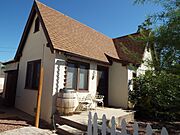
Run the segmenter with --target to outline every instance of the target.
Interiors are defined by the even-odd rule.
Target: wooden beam
[[[39,82],[39,86],[37,98],[37,104],[36,109],[37,107],[36,112],[35,123],[35,127],[37,127],[38,129],[39,125],[40,114],[41,102],[42,93],[43,79],[43,72],[44,72],[42,64],[41,63],[41,68],[40,72],[41,70]]]

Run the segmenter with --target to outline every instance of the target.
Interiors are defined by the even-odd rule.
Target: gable
[[[34,3],[29,16],[25,27],[20,41],[19,45],[14,58],[14,61],[19,61],[19,60],[22,55],[23,50],[26,42],[27,40],[28,35],[29,35],[31,27],[32,27],[34,19],[35,20],[38,16],[40,25],[41,26],[44,33],[48,42],[47,46],[48,45],[50,48],[52,53],[53,52],[53,48],[51,44],[51,40],[50,40],[49,36],[45,27],[42,19],[35,3],[34,1]],[[32,33],[34,32],[32,31],[30,32]]]
[[[145,49],[146,45],[146,43],[143,43],[145,42],[139,40],[138,37],[142,36],[139,34],[141,33],[136,33],[132,34],[125,36],[113,39],[115,45],[119,58],[123,60],[124,61],[128,61],[126,62],[131,63],[135,65],[140,65],[143,59]]]
[[[47,44],[47,40],[41,24],[40,22],[39,25],[39,30],[35,32],[35,28],[36,24],[35,26],[36,23],[35,23],[38,18],[38,16],[39,15],[35,14],[34,19],[32,21],[31,25],[27,34],[27,37],[23,47],[23,49],[21,53],[22,54],[21,59],[27,59],[27,61],[33,59],[41,58],[43,53],[44,48],[46,47],[45,45]]]

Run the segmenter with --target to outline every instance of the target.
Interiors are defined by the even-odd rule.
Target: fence
[[[88,119],[88,127],[87,131],[88,135],[96,135],[100,134],[105,135],[109,134],[112,135],[129,135],[131,134],[127,133],[126,126],[127,125],[125,119],[120,120],[121,126],[121,130],[116,129],[116,125],[115,118],[113,115],[110,121],[110,124],[108,124],[107,120],[105,115],[102,116],[102,120],[100,121],[98,121],[98,118],[97,113],[94,113],[94,115],[92,119],[92,114],[93,113],[89,112]],[[133,130],[133,135],[138,135],[139,128],[137,123],[135,122],[134,121]],[[148,124],[146,128],[146,132],[145,130],[146,135],[152,135],[153,133],[153,131],[150,125]],[[168,133],[165,127],[163,127],[161,131],[161,135],[168,135]]]

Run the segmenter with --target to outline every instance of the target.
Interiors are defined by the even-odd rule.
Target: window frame
[[[68,60],[67,63],[67,75],[68,73],[68,63],[73,64],[75,64],[75,66],[77,69],[77,74],[76,78],[77,82],[76,80],[76,86],[75,90],[79,92],[88,92],[89,82],[89,74],[90,64],[88,63],[75,61],[73,60]],[[86,79],[87,83],[87,88],[83,89],[85,88],[79,88],[80,78],[80,68],[81,64],[83,66],[85,66],[85,68],[87,71],[87,81]],[[65,87],[68,89],[73,89],[71,88],[67,88],[67,80],[66,78],[66,83]]]
[[[24,89],[34,90],[38,90],[39,88],[39,84],[40,76],[41,70],[40,72],[41,68],[41,59],[37,59],[39,60],[28,61],[27,63],[26,70],[26,76],[25,85]],[[30,66],[29,65],[33,66],[32,67],[31,71],[32,73],[31,72],[32,77],[29,79],[33,79],[29,81],[31,81],[31,84],[27,84],[30,82],[28,82],[29,78],[29,74],[28,74],[30,69],[29,68]],[[35,84],[36,80],[35,77],[38,75],[36,74],[39,74],[38,78],[38,85],[36,88]],[[39,73],[38,72],[38,68],[36,67],[37,65],[38,63],[40,65],[39,69]]]

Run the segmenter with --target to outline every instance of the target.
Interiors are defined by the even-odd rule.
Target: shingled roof
[[[112,39],[99,32],[61,13],[35,0],[22,36],[18,49],[15,56],[14,61],[18,61],[22,54],[22,51],[24,47],[27,37],[29,31],[33,20],[36,13],[39,18],[49,44],[51,51],[57,50],[73,55],[86,58],[103,62],[109,63],[110,58],[120,61],[128,63],[139,64],[142,59],[144,51],[144,46],[140,46],[141,43],[137,41],[134,41],[127,36],[120,37],[118,38]],[[125,53],[122,43],[125,45],[128,51],[132,52],[138,56],[139,60],[137,60],[127,53]],[[133,34],[134,37],[139,34]]]
[[[139,33],[135,33],[133,34],[132,34],[116,38],[113,39],[118,55],[120,59],[129,63],[133,63],[133,64],[137,65],[141,64],[143,58],[145,47],[146,46],[144,42],[143,41],[139,39],[142,35]]]
[[[54,49],[56,49],[62,51],[68,52],[82,56],[93,59],[105,62],[109,62],[106,56],[107,55],[116,59],[119,59],[115,48],[112,39],[104,35],[85,25],[61,13],[41,3],[36,1],[36,4],[46,28],[52,43]]]

